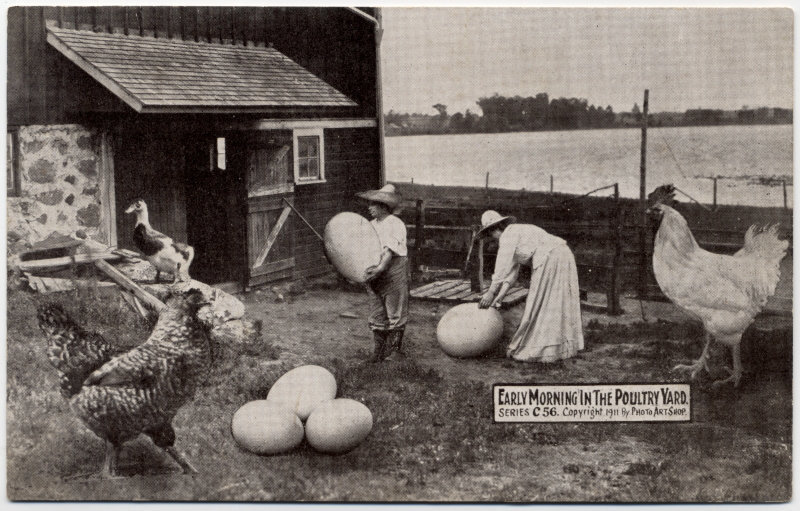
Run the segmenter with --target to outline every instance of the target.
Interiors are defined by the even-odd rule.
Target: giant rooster
[[[733,255],[715,254],[702,249],[695,240],[683,216],[670,206],[674,201],[674,185],[661,185],[648,196],[648,212],[660,222],[656,233],[653,254],[653,268],[656,279],[663,293],[676,305],[691,316],[702,321],[705,331],[705,346],[699,359],[692,364],[676,366],[675,370],[690,369],[693,380],[703,368],[708,371],[709,348],[712,338],[731,348],[733,367],[728,378],[716,381],[715,385],[731,382],[737,387],[742,375],[740,348],[742,335],[775,291],[780,275],[780,262],[788,249],[788,241],[778,239],[776,225],[763,229],[752,226],[746,231],[743,248]]]

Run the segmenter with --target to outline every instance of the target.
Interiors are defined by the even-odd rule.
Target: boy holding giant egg
[[[368,201],[368,210],[372,218],[371,223],[378,235],[381,246],[381,255],[378,264],[368,267],[366,271],[367,288],[371,298],[369,325],[373,333],[375,345],[372,361],[378,362],[388,358],[403,358],[402,342],[408,317],[409,283],[409,271],[406,242],[407,234],[404,222],[393,214],[402,200],[393,185],[389,184],[378,190],[371,190],[356,195]]]

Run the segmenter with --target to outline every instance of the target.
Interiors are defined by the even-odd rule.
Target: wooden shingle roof
[[[47,40],[50,44],[138,112],[148,113],[215,112],[256,112],[293,108],[348,108],[358,106],[355,102],[272,47],[239,46],[118,34],[101,33],[48,26]]]

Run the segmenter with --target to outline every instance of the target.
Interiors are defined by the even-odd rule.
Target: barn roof
[[[278,51],[274,48],[212,43],[94,32],[48,26],[47,40],[50,44],[138,112],[147,113],[258,112],[290,109],[345,108],[358,106],[355,102]]]

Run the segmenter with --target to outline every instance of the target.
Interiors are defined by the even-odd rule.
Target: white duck
[[[136,213],[136,222],[133,235],[134,242],[139,250],[143,253],[145,257],[156,269],[156,282],[159,282],[161,271],[173,273],[173,282],[190,280],[188,271],[194,256],[194,248],[186,244],[177,242],[150,226],[147,205],[142,199],[137,199],[125,210],[125,214]]]

